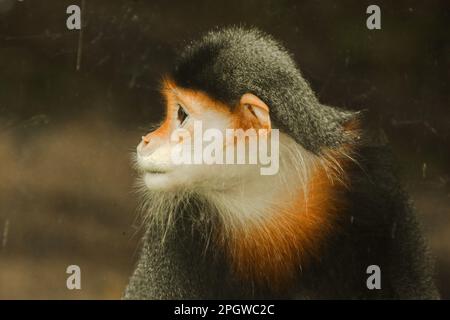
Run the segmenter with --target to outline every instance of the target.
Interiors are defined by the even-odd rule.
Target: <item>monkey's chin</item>
[[[173,182],[170,178],[168,173],[158,173],[146,172],[143,176],[143,180],[144,182],[146,187],[151,190],[165,190],[169,189],[173,186]]]

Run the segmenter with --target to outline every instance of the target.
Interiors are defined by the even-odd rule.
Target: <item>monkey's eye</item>
[[[187,118],[188,118],[188,115],[184,108],[179,104],[178,105],[177,118],[180,123],[180,126],[182,126]]]

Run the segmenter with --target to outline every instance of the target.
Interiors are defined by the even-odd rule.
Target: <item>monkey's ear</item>
[[[271,127],[271,122],[269,112],[269,107],[259,98],[255,95],[250,93],[245,93],[241,98],[239,107],[245,118],[252,123],[253,127],[257,129],[261,128],[266,129],[270,131]]]

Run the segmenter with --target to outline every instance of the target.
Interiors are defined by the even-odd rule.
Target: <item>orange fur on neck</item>
[[[296,192],[297,196],[290,199],[280,199],[281,204],[275,208],[268,208],[267,219],[262,223],[255,224],[235,231],[227,241],[227,247],[233,270],[243,280],[265,285],[273,290],[280,291],[297,278],[302,269],[311,259],[318,258],[328,235],[334,230],[336,220],[345,205],[344,200],[339,198],[337,192],[346,185],[346,178],[343,172],[334,172],[334,178],[330,176],[330,169],[318,164],[312,171],[306,191],[299,187]],[[342,170],[350,161],[339,152],[327,152],[325,158],[333,157]],[[350,151],[346,147],[346,152]]]

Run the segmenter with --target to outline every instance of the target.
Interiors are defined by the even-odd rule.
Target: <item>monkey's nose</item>
[[[156,137],[151,136],[151,134],[147,134],[147,135],[141,137],[141,142],[138,144],[137,149],[138,154],[142,156],[147,156],[151,154],[161,143],[161,141]]]
[[[142,136],[142,140],[144,144],[148,144],[150,141],[151,140],[147,137],[149,136]]]

